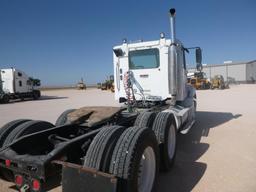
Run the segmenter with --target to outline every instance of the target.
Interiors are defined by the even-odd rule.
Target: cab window
[[[132,69],[145,69],[158,68],[159,66],[159,50],[156,48],[152,49],[150,49],[140,50],[130,51],[128,56],[129,58],[129,68]]]

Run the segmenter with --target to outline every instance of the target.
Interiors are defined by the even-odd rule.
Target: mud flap
[[[83,167],[79,165],[64,162],[56,161],[54,162],[63,166],[62,173],[62,191],[65,192],[100,192],[104,191],[109,192],[116,192],[117,186],[117,178],[112,175],[97,171],[97,170],[92,169]]]

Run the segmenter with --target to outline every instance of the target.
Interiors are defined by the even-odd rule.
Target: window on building
[[[22,87],[22,81],[19,81],[19,86]]]
[[[21,77],[22,77],[22,73],[18,72],[18,76]]]

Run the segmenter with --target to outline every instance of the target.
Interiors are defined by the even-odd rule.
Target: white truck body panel
[[[0,72],[1,72],[2,84],[3,92],[12,94],[19,93],[23,93],[32,92],[33,88],[33,86],[30,82],[29,84],[29,78],[23,71],[12,68],[8,69],[1,69]]]
[[[138,83],[143,89],[143,93],[146,99],[149,98],[158,98],[158,100],[164,100],[172,97],[169,87],[170,80],[169,77],[170,60],[169,56],[170,48],[171,41],[166,39],[161,39],[157,41],[153,41],[134,43],[129,44],[125,43],[122,45],[114,47],[114,49],[121,49],[125,55],[118,57],[113,53],[114,67],[114,78],[116,91],[115,92],[115,99],[117,100],[120,98],[126,98],[123,79],[124,75],[127,71],[132,71],[135,79]],[[145,50],[151,50],[156,48],[159,52],[159,66],[151,68],[143,68],[131,69],[129,65],[131,65],[130,59],[131,59],[129,54],[134,51]],[[186,72],[184,68],[184,65],[182,45],[178,40],[178,43],[176,56],[177,62],[180,65],[177,69],[177,73],[180,78],[177,83],[179,88],[177,91],[178,92],[177,99],[181,101],[185,99],[186,95],[185,84],[186,86]],[[138,100],[143,100],[139,90],[134,85],[135,99]]]
[[[14,80],[13,69],[1,69],[1,73],[2,83],[3,92],[7,93],[11,93],[11,94],[15,93],[14,84]]]

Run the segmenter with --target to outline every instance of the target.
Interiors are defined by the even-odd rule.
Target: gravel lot
[[[176,163],[172,171],[166,174],[160,173],[158,192],[187,192],[191,191],[198,192],[214,192],[218,191],[229,192],[252,192],[256,191],[256,114],[255,110],[256,108],[256,85],[238,85],[226,90],[206,90],[197,92],[198,98],[198,103],[197,122],[191,131],[186,135],[179,135],[178,140],[178,150]],[[54,123],[59,114],[66,109],[97,105],[110,106],[116,106],[119,104],[113,100],[113,93],[92,89],[84,91],[68,90],[44,91],[42,99],[37,101],[31,101],[13,102],[9,104],[0,105],[0,127],[11,120],[22,118],[29,118],[33,119],[46,120]],[[12,184],[4,181],[0,181],[0,192],[10,192],[15,191]],[[51,190],[54,192],[61,192],[61,187]]]

